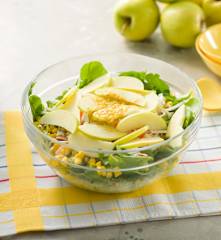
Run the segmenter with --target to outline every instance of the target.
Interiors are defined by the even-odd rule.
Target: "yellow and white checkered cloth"
[[[20,112],[7,112],[0,115],[0,236],[5,236],[21,232],[43,230],[51,230],[97,226],[161,219],[177,218],[197,216],[217,214],[221,214],[221,116],[217,114],[204,116],[202,125],[197,139],[191,147],[183,160],[177,166],[168,177],[157,181],[149,185],[138,191],[126,194],[99,194],[81,190],[70,185],[61,179],[48,167],[45,164],[32,148],[24,132],[21,116]]]

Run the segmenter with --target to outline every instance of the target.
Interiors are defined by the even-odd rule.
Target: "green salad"
[[[134,171],[122,171],[122,169],[128,169],[145,166],[170,155],[176,150],[182,147],[184,140],[180,137],[173,140],[168,146],[161,147],[160,143],[179,134],[193,122],[199,107],[199,101],[193,95],[191,90],[182,96],[172,91],[167,83],[156,73],[132,71],[114,73],[108,71],[99,60],[86,63],[82,66],[78,79],[70,88],[66,89],[56,98],[43,103],[40,97],[33,94],[34,83],[30,86],[29,99],[34,125],[50,137],[56,139],[57,143],[50,143],[48,149],[53,158],[61,160],[66,175],[77,175],[81,181],[89,181],[91,185],[95,182],[116,184],[119,180],[130,180],[135,184],[135,180],[144,176],[151,176],[157,173],[159,166],[154,167],[154,171],[147,168]],[[149,150],[144,148],[153,145],[159,146],[154,150]]]

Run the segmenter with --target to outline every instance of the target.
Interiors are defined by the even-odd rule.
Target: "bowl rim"
[[[212,30],[216,29],[217,27],[221,29],[221,23],[216,24],[211,26],[203,32],[197,37],[197,42],[198,46],[201,51],[202,52],[213,61],[217,63],[221,64],[221,56],[218,55],[210,52],[209,50],[207,51],[203,46],[200,41],[200,39],[205,38],[206,34]]]
[[[42,132],[38,129],[27,115],[25,109],[26,100],[28,100],[28,91],[33,83],[37,83],[38,79],[41,74],[54,67],[67,61],[77,59],[75,60],[83,59],[87,57],[94,57],[95,59],[100,56],[104,57],[107,56],[115,56],[119,57],[122,55],[126,55],[132,57],[147,58],[151,61],[159,62],[160,63],[166,65],[175,71],[179,73],[184,76],[189,82],[196,93],[198,99],[200,104],[199,109],[193,122],[186,128],[181,132],[173,137],[156,144],[149,146],[139,148],[135,148],[126,150],[102,150],[82,149],[82,151],[94,153],[112,154],[125,153],[134,153],[146,150],[152,150],[167,144],[180,137],[187,133],[189,131],[193,130],[195,125],[198,124],[200,118],[202,114],[202,108],[203,102],[201,93],[198,87],[196,82],[189,76],[178,68],[173,65],[159,59],[139,54],[124,52],[100,52],[98,53],[81,55],[65,59],[49,66],[44,69],[34,77],[34,79],[27,84],[24,90],[22,95],[21,108],[23,117],[25,124],[28,124],[31,130],[32,130],[37,134],[39,134],[53,143],[66,146],[67,148],[67,142],[62,142],[55,139]],[[29,108],[30,111],[30,105]]]
[[[195,42],[195,47],[197,52],[203,60],[210,63],[211,64],[215,65],[217,67],[221,67],[221,60],[220,62],[214,59],[202,50],[199,44],[199,36],[198,36]]]

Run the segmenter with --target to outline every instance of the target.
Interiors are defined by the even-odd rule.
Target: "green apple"
[[[114,11],[114,19],[116,28],[126,39],[134,41],[138,41],[143,40],[150,37],[150,35],[154,32],[158,25],[160,17],[159,9],[157,5],[154,0],[120,0],[117,4]]]
[[[151,137],[147,138],[137,139],[125,144],[120,145],[120,148],[125,149],[129,149],[142,147],[147,146],[153,145],[161,142],[165,140],[164,139],[157,136],[155,137]]]
[[[120,131],[123,132],[128,132],[142,127],[146,125],[148,126],[150,130],[155,130],[166,129],[167,126],[165,120],[155,113],[148,111],[140,111],[142,112],[135,113],[127,116],[119,121],[116,128]]]
[[[100,125],[93,123],[84,123],[84,124],[79,126],[79,130],[85,134],[91,137],[98,138],[96,139],[106,140],[110,141],[118,139],[124,136],[125,136],[126,133],[121,132],[112,127],[105,125]]]
[[[68,142],[70,147],[77,151],[83,151],[88,150],[86,151],[101,150],[112,150],[114,147],[114,143],[106,141],[98,140],[95,141],[94,138],[89,137],[81,132],[79,131],[77,131],[69,137]],[[95,153],[91,152],[87,152],[88,157],[89,156],[95,157],[98,155]]]
[[[182,1],[184,2],[179,2],[173,3],[165,7],[162,13],[161,18],[161,30],[164,37],[167,42],[174,46],[179,47],[185,48],[189,47],[193,47],[195,43],[195,39],[202,30],[205,18],[203,10],[196,4],[192,2],[188,2]]]
[[[144,90],[144,86],[142,82],[138,79],[133,77],[127,76],[117,76],[119,77],[112,78],[111,81],[111,85],[116,88],[120,88],[128,90],[135,90],[142,91]]]
[[[177,135],[183,131],[183,126],[185,118],[185,105],[181,105],[172,116],[169,122],[167,132],[167,137],[171,138]],[[178,138],[172,141],[171,145],[174,147],[178,147],[182,146],[182,137],[178,137]]]
[[[78,103],[78,105],[81,111],[86,112],[91,112],[96,109],[97,105],[97,96],[93,94],[88,93],[88,94],[83,95]]]
[[[141,128],[134,131],[119,139],[114,142],[117,145],[123,144],[127,143],[132,140],[145,133],[149,128],[148,126],[145,126]]]
[[[203,0],[202,6],[205,14],[206,16],[206,21],[208,25],[212,25],[217,23],[221,23],[221,1],[217,0]]]
[[[166,3],[171,3],[183,1],[188,1],[193,2],[199,5],[203,4],[202,3],[202,0],[158,0],[159,2]]]
[[[68,105],[74,98],[77,92],[77,87],[75,86],[73,87],[69,90],[68,91],[63,97],[63,98],[56,103],[54,107],[57,108],[62,108]]]
[[[40,123],[42,124],[60,126],[58,127],[62,127],[72,133],[74,133],[77,127],[77,121],[73,112],[64,110],[53,110],[55,111],[47,112],[42,118],[41,116]]]
[[[69,96],[64,103],[57,107],[62,110],[66,110],[74,113],[75,116],[79,123],[80,121],[80,110],[78,106],[78,103],[81,97],[81,95],[79,91],[77,91],[73,94],[69,95]]]
[[[110,82],[111,79],[109,74],[105,74],[107,75],[104,75],[94,80],[90,83],[84,87],[80,89],[80,92],[83,93],[87,93],[92,92],[101,87],[108,86]]]
[[[95,89],[95,94],[99,96],[109,97],[117,100],[124,101],[128,103],[137,104],[135,105],[142,106],[142,107],[146,105],[145,97],[140,94],[122,89],[119,89],[111,87],[103,87],[105,88],[100,88],[96,90]]]
[[[155,91],[150,91],[152,92],[148,92],[150,93],[145,96],[145,97],[147,104],[146,108],[150,111],[154,111],[158,108],[159,104],[159,98]]]

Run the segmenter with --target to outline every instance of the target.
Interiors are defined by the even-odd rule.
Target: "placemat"
[[[55,174],[42,160],[31,145],[24,132],[21,114],[18,112],[6,112],[0,114],[0,236],[6,236],[12,234],[28,231],[68,229],[73,228],[81,228],[125,223],[142,221],[199,216],[213,215],[221,213],[221,115],[217,114],[208,114],[204,115],[202,125],[197,138],[188,150],[187,154],[171,173],[168,177],[157,181],[135,192],[124,194],[101,194],[78,189],[70,185]]]

